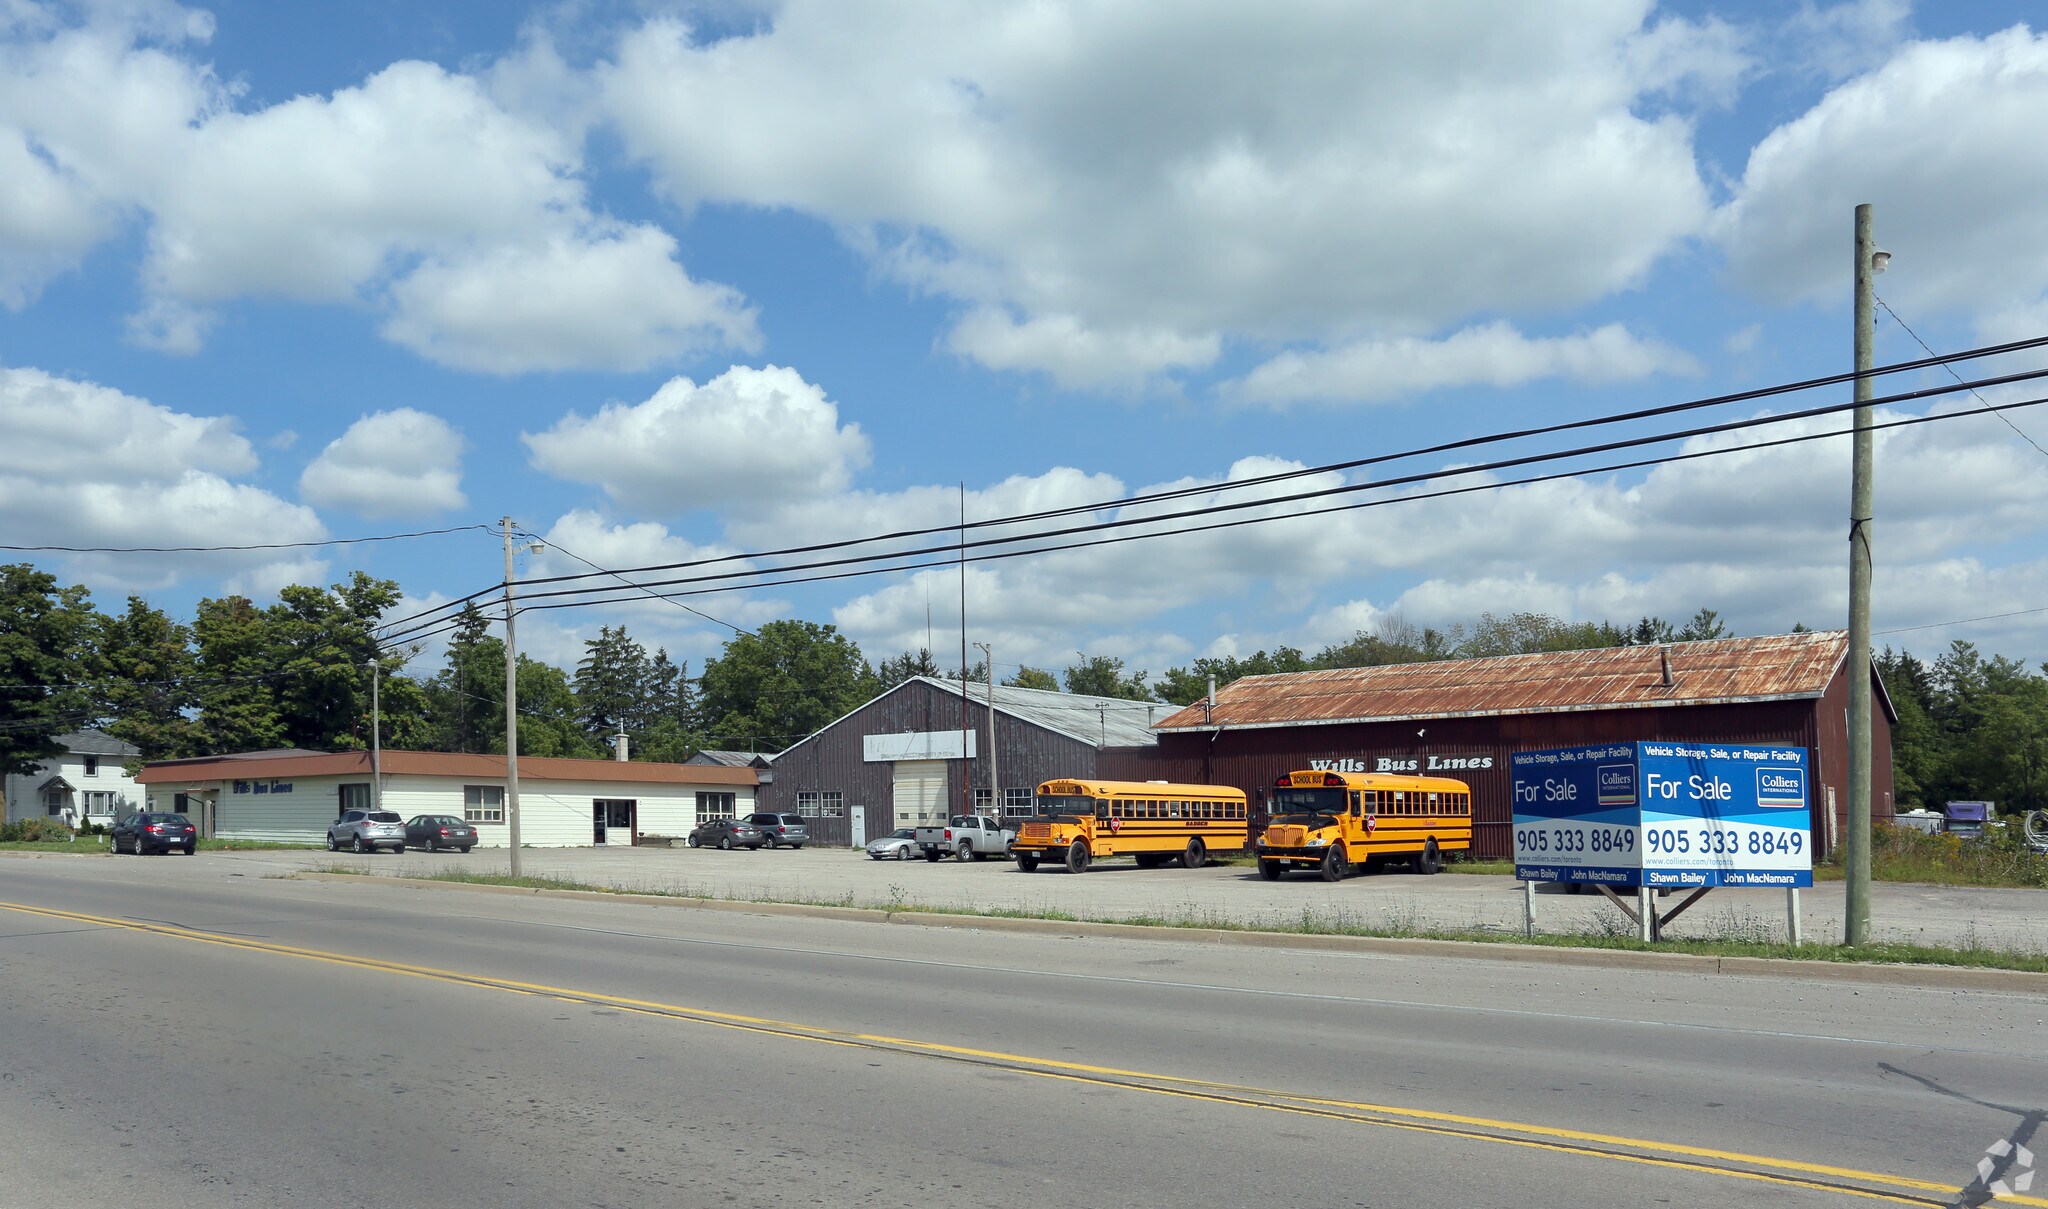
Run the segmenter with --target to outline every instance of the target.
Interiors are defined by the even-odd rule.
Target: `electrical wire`
[[[1305,492],[1052,530],[871,555],[860,555],[775,567],[638,582],[633,586],[650,595],[653,588],[707,583],[721,586],[660,595],[674,597],[801,584],[933,568],[961,561],[964,551],[1145,526],[1440,480],[1815,418],[1874,404],[1849,402],[1626,439],[1565,450]],[[1422,492],[1386,500],[1322,509],[1307,509],[1220,524],[1186,525],[1168,531],[1130,534],[1116,540],[1139,540],[1313,516],[1386,503],[1404,502],[1617,471],[1837,437],[1841,432],[1823,432],[1787,439],[1614,464],[1436,492]],[[520,612],[618,603],[629,598],[597,595],[619,590],[608,586],[525,593],[526,601],[568,597],[568,602],[522,605]],[[1105,541],[1046,545],[964,558],[977,562],[1112,543]],[[1886,403],[1947,395],[1967,387],[1943,386],[1887,397]],[[2048,368],[1987,379],[1978,384],[2002,384],[2048,377]],[[1967,416],[1976,413],[1949,413],[1886,423],[1883,428]],[[862,566],[953,551],[955,557],[931,561]],[[430,623],[392,637],[425,637],[443,631]],[[823,571],[850,565],[855,571],[789,578],[789,571]],[[2037,399],[1990,409],[2000,411],[2043,402]],[[560,577],[527,584],[563,581]]]
[[[472,524],[441,529],[364,537],[327,539],[312,541],[204,546],[156,547],[81,547],[77,546],[0,544],[0,551],[27,552],[92,553],[207,553],[314,548],[329,546],[385,542],[479,530],[489,532],[489,525]]]
[[[1883,298],[1873,292],[1873,297],[1876,302],[1896,324],[1924,350],[1932,356],[1934,351],[1896,312]],[[2012,423],[2010,419],[2001,414],[1999,418],[2017,435],[2044,456],[2048,458],[2048,450],[2044,448],[2029,435]],[[1960,383],[1962,379],[1955,372],[1952,366],[1944,363],[1942,367]],[[1989,404],[1974,388],[1968,392],[1981,404]]]

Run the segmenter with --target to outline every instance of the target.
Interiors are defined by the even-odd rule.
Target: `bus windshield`
[[[1345,807],[1345,790],[1337,787],[1290,787],[1274,789],[1269,805],[1270,811],[1274,817],[1297,815],[1306,816],[1343,814]]]
[[[1037,814],[1042,817],[1071,816],[1090,816],[1096,813],[1096,799],[1080,795],[1051,795],[1041,794],[1036,797]]]

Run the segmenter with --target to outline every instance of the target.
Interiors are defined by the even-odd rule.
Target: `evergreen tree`
[[[939,668],[929,649],[921,648],[914,653],[908,651],[884,661],[875,668],[874,673],[877,694],[887,691],[917,676],[939,677]]]

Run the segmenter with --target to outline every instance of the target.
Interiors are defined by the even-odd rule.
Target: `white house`
[[[402,815],[443,814],[465,818],[477,827],[480,847],[508,844],[505,815],[506,763],[504,756],[384,750],[374,776],[371,753],[285,750],[157,762],[147,765],[138,778],[148,793],[150,809],[193,814],[203,835],[224,839],[316,843],[345,808],[377,805]],[[637,844],[648,836],[682,837],[701,819],[752,812],[758,779],[753,768],[609,760],[520,757],[518,807],[522,846],[548,847]]]
[[[144,790],[124,769],[125,762],[141,755],[140,749],[94,728],[57,736],[55,741],[65,750],[58,757],[40,764],[34,773],[7,775],[4,785],[7,821],[13,822],[35,817],[61,818],[73,826],[86,822],[110,826],[117,816],[143,808]]]

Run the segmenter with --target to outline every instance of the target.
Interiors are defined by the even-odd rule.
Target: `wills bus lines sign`
[[[1511,758],[1516,876],[1527,881],[1667,887],[1751,886],[1804,887],[1812,885],[1807,753],[1804,748],[1724,743],[1633,742],[1514,753]]]
[[[1393,756],[1310,759],[1306,765],[1316,771],[1363,774],[1443,775],[1466,771],[1492,769],[1496,763],[1493,755],[1428,755],[1409,757]]]

